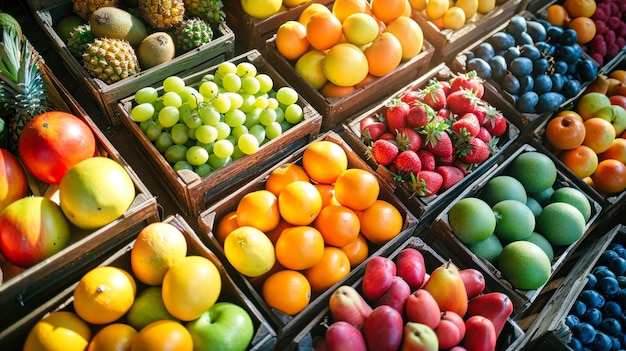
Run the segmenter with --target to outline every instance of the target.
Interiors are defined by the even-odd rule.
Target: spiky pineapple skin
[[[97,9],[101,7],[117,7],[120,1],[116,0],[72,0],[73,6],[73,11],[79,16],[86,20],[89,20],[90,15]]]
[[[209,23],[199,18],[191,18],[183,21],[176,29],[174,33],[174,37],[175,41],[177,54],[182,54],[194,49],[204,44],[211,42],[213,38],[213,32]]]
[[[85,50],[87,45],[95,40],[95,37],[92,32],[89,24],[84,24],[76,27],[72,30],[66,44],[70,52],[76,57],[81,57]]]
[[[185,5],[183,0],[139,0],[138,7],[143,19],[153,28],[157,29],[168,30],[177,26],[184,20],[185,10]]]
[[[83,57],[83,65],[92,77],[102,80],[105,84],[111,84],[139,73],[140,69],[135,51],[127,41],[118,39],[106,38],[96,38],[93,43],[88,44]]]
[[[184,0],[185,5],[188,18],[197,17],[203,19],[211,24],[215,24],[224,21],[225,17],[225,14],[222,9],[223,7],[223,2],[220,0]]]

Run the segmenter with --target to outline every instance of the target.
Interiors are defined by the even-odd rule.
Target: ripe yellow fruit
[[[454,30],[462,28],[464,26],[466,18],[465,12],[459,7],[454,6],[449,8],[446,12],[443,17],[443,27],[446,29],[450,29]]]
[[[311,0],[283,0],[283,5],[287,7],[293,7],[306,3],[313,1]]]
[[[356,45],[348,43],[341,43],[335,45],[328,50],[324,59],[322,68],[325,75],[330,82],[339,86],[353,86],[359,83],[367,76],[369,68],[367,59],[363,52]]]
[[[236,229],[227,236],[224,243],[224,254],[231,265],[240,273],[249,277],[257,277],[269,271],[274,265],[276,260],[274,247],[269,237],[259,230],[255,228],[247,226],[243,226]]]
[[[240,0],[243,11],[252,17],[259,19],[264,19],[273,15],[279,12],[281,8],[282,4],[282,0]]]
[[[429,20],[436,20],[442,17],[445,13],[449,7],[449,0],[429,0],[426,5],[426,14]]]
[[[325,57],[325,53],[318,50],[309,50],[298,59],[294,67],[297,73],[316,90],[320,90],[328,80],[324,74],[322,67],[322,63]]]
[[[23,350],[26,351],[46,350],[53,351],[62,351],[85,350],[91,338],[91,332],[88,324],[74,313],[67,311],[56,311],[36,323],[30,331],[26,339]]]
[[[106,326],[96,333],[90,342],[87,351],[97,351],[120,350],[129,350],[132,343],[138,333],[138,331],[130,325],[122,323],[114,323]]]
[[[356,13],[347,17],[342,24],[343,32],[348,42],[358,46],[369,44],[379,35],[379,27],[377,21],[373,16],[363,13]]]
[[[458,0],[454,3],[454,7],[458,7],[462,9],[465,15],[465,19],[468,20],[472,18],[476,13],[479,5],[478,0]]]

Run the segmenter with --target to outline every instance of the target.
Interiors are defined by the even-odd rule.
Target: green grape
[[[229,110],[230,111],[237,109],[239,109],[243,104],[243,98],[239,93],[233,92],[224,92],[226,93],[222,93],[222,94],[227,96],[231,102],[231,104]]]
[[[130,114],[133,121],[138,122],[142,122],[147,120],[151,118],[155,111],[154,106],[150,103],[142,103],[133,107]]]
[[[259,148],[259,142],[257,138],[253,135],[251,134],[244,134],[240,136],[239,135],[237,144],[240,150],[246,154],[252,154],[256,152]]]
[[[280,122],[282,133],[286,132],[288,130],[294,126],[285,120],[281,121],[283,122]]]
[[[213,126],[209,125],[200,125],[195,131],[196,140],[202,143],[208,144],[213,142],[217,139],[218,133],[217,129]]]
[[[181,106],[183,101],[181,97],[178,93],[174,92],[167,92],[162,95],[161,100],[163,102],[164,106],[173,106],[177,108]]]
[[[250,62],[242,62],[238,64],[237,63],[236,72],[240,77],[255,77],[257,74],[257,69],[255,65]]]
[[[168,148],[174,144],[171,137],[170,133],[166,132],[162,132],[157,138],[154,142],[155,146],[159,152],[164,153]]]
[[[284,111],[284,116],[286,121],[292,124],[296,124],[303,120],[304,116],[303,110],[301,106],[297,104],[291,104],[286,107]]]
[[[234,109],[236,110],[229,111],[224,114],[224,122],[228,124],[231,127],[235,127],[241,125],[245,122],[246,118],[246,114],[242,111],[238,109]]]
[[[273,123],[276,122],[276,110],[275,110],[267,108],[261,111],[259,117],[259,123],[265,126],[268,126]]]
[[[241,124],[241,125],[233,127],[231,131],[231,136],[232,136],[236,139],[238,139],[241,135],[246,134],[249,132],[247,127],[245,125]]]
[[[296,103],[298,100],[298,94],[293,88],[286,86],[279,88],[277,92],[276,93],[276,98],[280,103],[284,105],[288,105]]]
[[[215,74],[220,74],[223,76],[228,73],[236,73],[237,69],[236,65],[232,62],[228,61],[224,61],[219,64],[217,69],[216,70]]]
[[[165,153],[164,151],[164,156],[169,163],[174,164],[179,161],[184,160],[186,160],[186,154],[187,148],[185,145],[179,144],[175,144],[166,149]]]
[[[162,127],[167,128],[171,127],[178,123],[180,118],[180,114],[178,108],[171,106],[167,106],[160,110],[157,118],[159,123]]]
[[[213,152],[217,157],[222,158],[226,158],[231,156],[233,152],[234,148],[234,146],[232,142],[226,139],[222,139],[215,142],[213,149]]]
[[[172,141],[176,144],[185,144],[189,139],[188,127],[183,123],[178,123],[171,127],[170,133],[172,138]]]
[[[260,81],[260,87],[259,91],[263,93],[266,93],[270,91],[273,87],[273,82],[272,78],[268,75],[263,73],[259,74],[257,74],[255,78]]]
[[[163,82],[163,89],[165,93],[170,92],[181,93],[184,88],[186,84],[182,78],[175,76],[170,76],[166,78],[165,78]]]
[[[210,81],[214,81],[215,77],[214,74],[210,73],[206,73],[208,74],[203,75],[200,80],[198,84],[200,85],[205,82]]]
[[[229,125],[224,122],[220,121],[214,126],[217,130],[218,133],[217,140],[221,140],[227,138],[231,133],[231,129]]]
[[[163,130],[162,126],[158,123],[154,121],[151,122],[154,122],[150,124],[146,129],[145,134],[148,140],[152,141],[154,142],[163,131]]]
[[[245,92],[251,94],[255,94],[260,91],[260,82],[255,77],[251,76],[247,76],[242,79],[241,84],[241,89]]]
[[[196,139],[195,133],[196,129],[193,129],[189,128],[188,131],[188,142],[186,144],[194,143],[193,142],[197,140]]]
[[[272,140],[278,137],[282,134],[282,128],[279,122],[274,122],[265,127],[266,137],[271,140]]]
[[[215,153],[211,153],[209,156],[209,160],[208,162],[211,167],[215,170],[216,170],[232,162],[232,160],[230,156],[226,158],[221,158],[215,155]]]
[[[198,105],[204,102],[204,96],[200,94],[200,93],[196,91],[189,96],[186,101],[191,109],[195,109],[199,106]]]
[[[207,104],[203,104],[198,108],[198,113],[201,119],[203,124],[209,125],[213,125],[217,124],[220,120],[221,116],[215,107]]]
[[[203,125],[202,119],[196,114],[194,113],[185,112],[183,115],[182,119],[189,129],[195,129],[202,125]]]
[[[235,73],[227,73],[227,74],[223,76],[222,81],[221,83],[223,88],[227,91],[232,92],[236,92],[240,90],[242,85],[241,77],[240,77]]]
[[[147,129],[151,123],[155,123],[155,121],[153,120],[147,120],[139,123],[139,127],[140,129],[144,134],[145,135]]]
[[[230,110],[231,105],[231,101],[227,94],[220,94],[210,101],[212,102],[211,103],[216,109],[219,113],[225,113],[229,110]]]
[[[199,93],[194,87],[190,86],[185,86],[181,92],[179,92],[179,94],[183,102],[183,103],[188,101],[189,97],[195,92],[199,94]]]
[[[257,140],[259,145],[262,144],[265,139],[266,136],[265,127],[259,124],[258,124],[250,128],[249,129],[249,134],[254,135]]]
[[[255,101],[255,107],[260,109],[264,109],[268,108],[268,103],[269,105],[268,98],[264,96],[258,96]]]
[[[203,177],[207,175],[213,171],[213,169],[208,163],[204,163],[204,164],[198,166],[194,168],[194,172],[200,176],[201,177]]]
[[[279,106],[278,108],[274,110],[276,113],[276,122],[282,123],[285,119],[285,114],[283,109]]]
[[[203,164],[207,162],[209,157],[207,150],[199,146],[196,145],[189,147],[186,153],[186,158],[189,163],[194,166],[198,166]]]
[[[190,163],[185,160],[180,160],[174,164],[173,169],[176,171],[186,170],[190,170],[193,171],[193,167]]]
[[[263,109],[256,108],[251,111],[247,113],[246,114],[246,119],[244,123],[245,126],[249,129],[255,125],[259,125],[259,116],[262,110]]]
[[[237,143],[237,139],[231,132],[231,136],[230,134],[227,138],[224,139],[230,142],[235,146]]]
[[[140,89],[135,93],[134,100],[137,104],[150,103],[151,103],[155,102],[158,98],[158,92],[155,88],[151,87],[145,87]]]
[[[242,100],[242,105],[238,108],[241,110],[245,113],[247,113],[251,111],[251,110],[255,108],[255,104],[256,98],[254,95],[247,93],[243,93],[241,94]]]
[[[217,84],[215,82],[211,81],[206,81],[199,86],[199,90],[200,94],[206,98],[208,100],[215,98],[218,94],[219,92],[219,88]]]
[[[280,106],[279,102],[275,97],[271,97],[267,99],[268,101],[268,103],[267,108],[275,110]]]
[[[246,155],[239,147],[238,145],[235,145],[233,153],[230,158],[234,161]]]

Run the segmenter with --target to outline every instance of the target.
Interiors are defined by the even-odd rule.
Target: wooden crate
[[[141,228],[148,223],[160,220],[156,199],[149,191],[136,173],[77,102],[61,84],[46,65],[42,63],[44,83],[51,101],[60,110],[72,113],[88,125],[93,132],[101,155],[111,158],[121,164],[134,182],[136,194],[135,199],[124,215],[109,224],[92,231],[82,230],[72,226],[70,242],[67,247],[45,260],[27,269],[21,269],[1,259],[0,266],[4,275],[4,280],[0,285],[0,329],[3,329],[18,318],[31,311],[44,301],[64,288],[61,283],[66,279],[79,275],[85,271],[85,267],[109,251],[118,247],[133,239]],[[44,195],[49,185],[39,181],[38,187],[32,190],[33,194]]]
[[[474,266],[497,282],[499,286],[498,290],[507,294],[514,304],[514,313],[517,317],[526,311],[540,294],[547,283],[535,290],[525,290],[514,288],[495,266],[486,260],[479,258],[470,251],[467,246],[455,237],[448,222],[448,213],[450,209],[458,200],[468,197],[479,197],[484,185],[493,177],[506,174],[507,168],[517,156],[525,152],[538,151],[531,144],[524,144],[513,154],[498,166],[496,170],[479,179],[468,187],[452,202],[445,208],[432,224],[431,230],[425,237],[425,241],[444,256],[454,257],[468,266]],[[590,218],[587,222],[583,236],[573,244],[560,247],[554,247],[554,258],[552,262],[551,278],[561,268],[563,264],[595,227],[604,213],[602,207],[586,193],[585,194],[591,205],[592,212]],[[553,187],[558,188],[568,186],[585,192],[568,179],[557,166],[557,178]]]
[[[64,17],[73,13],[71,1],[64,1],[57,1],[57,5],[37,11],[35,19],[49,38],[52,46],[57,51],[67,68],[83,89],[85,89],[103,112],[110,123],[116,125],[121,123],[116,106],[119,100],[133,94],[141,88],[149,86],[158,86],[166,77],[179,74],[184,71],[192,69],[201,70],[231,58],[234,53],[234,32],[223,22],[213,29],[214,37],[211,42],[184,54],[179,55],[169,62],[142,71],[135,75],[109,85],[99,79],[91,77],[83,66],[82,61],[78,61],[71,53],[63,40],[59,37],[54,28],[57,22]]]
[[[414,196],[404,187],[393,179],[393,175],[387,166],[378,164],[374,158],[368,157],[368,149],[371,145],[366,145],[360,131],[360,122],[365,118],[383,113],[386,103],[393,98],[399,96],[406,91],[422,89],[432,78],[447,80],[454,76],[446,64],[441,63],[417,79],[391,95],[391,96],[368,110],[354,117],[347,119],[343,124],[344,131],[343,136],[350,145],[366,162],[389,182],[395,193],[403,202],[412,213],[422,221],[428,222],[450,201],[469,184],[488,171],[496,162],[500,162],[505,155],[511,151],[510,146],[516,142],[520,133],[516,125],[524,124],[523,118],[515,109],[510,109],[508,104],[503,104],[493,97],[491,90],[485,88],[483,99],[502,112],[508,123],[508,129],[498,142],[499,150],[465,177],[463,181],[448,189],[438,194],[429,196]]]
[[[497,6],[492,10],[485,14],[477,14],[466,22],[464,26],[457,30],[446,29],[440,30],[426,15],[425,10],[419,11],[413,10],[412,16],[420,26],[424,33],[424,37],[434,45],[436,52],[434,60],[438,62],[444,62],[448,63],[460,52],[469,45],[504,22],[509,20],[513,14],[517,13],[521,0],[505,0],[497,2]]]
[[[381,186],[379,198],[392,203],[400,212],[404,219],[402,231],[395,237],[382,245],[369,244],[368,251],[368,258],[364,262],[353,268],[348,276],[324,292],[313,295],[308,306],[293,317],[289,317],[278,311],[271,309],[264,301],[262,297],[260,287],[248,278],[236,272],[225,257],[223,247],[212,232],[222,217],[236,208],[239,201],[243,196],[253,191],[264,189],[265,181],[273,169],[287,163],[299,163],[306,147],[304,146],[283,159],[279,162],[247,184],[202,212],[198,218],[200,228],[199,235],[205,243],[223,258],[224,263],[231,271],[233,275],[238,275],[244,285],[247,292],[268,318],[277,332],[279,339],[286,337],[309,321],[311,317],[325,307],[329,297],[333,290],[340,285],[353,282],[364,269],[367,261],[373,256],[384,255],[394,249],[413,234],[418,225],[418,221],[402,204],[379,177],[379,182]],[[372,171],[357,154],[355,154],[340,136],[334,132],[330,131],[322,134],[315,140],[325,140],[333,142],[341,146],[348,156],[348,168],[358,168]]]
[[[325,331],[332,322],[332,317],[327,306],[320,313],[310,320],[307,326],[298,331],[293,337],[288,340],[279,340],[279,347],[283,345],[283,350],[294,351],[306,351],[312,343],[313,338],[324,335]],[[424,258],[426,268],[426,272],[431,272],[436,268],[448,261],[448,259],[441,256],[431,247],[426,244],[419,237],[413,237],[406,241],[397,249],[387,256],[393,260],[403,250],[407,248],[413,248],[419,251]],[[495,350],[499,351],[508,350],[516,350],[525,337],[524,331],[509,317],[498,339]],[[357,281],[351,285],[360,292],[362,277]],[[489,282],[485,288],[485,292],[491,291]],[[456,260],[452,258],[454,264]]]
[[[266,58],[311,104],[323,117],[321,132],[332,130],[338,131],[341,127],[341,122],[347,118],[364,110],[373,104],[377,103],[410,82],[419,77],[430,69],[430,63],[435,51],[434,46],[425,39],[421,52],[410,60],[403,62],[390,73],[371,82],[356,90],[352,93],[342,98],[327,98],[323,96],[297,73],[292,62],[285,59],[276,49],[275,36],[267,41]]]
[[[333,0],[311,0],[273,15],[264,19],[257,19],[247,14],[243,9],[240,1],[223,1],[224,5],[223,9],[226,15],[226,21],[229,26],[234,32],[236,37],[235,44],[235,49],[238,54],[255,49],[262,53],[265,53],[265,42],[275,34],[279,26],[290,20],[297,20],[303,11],[312,3],[319,3],[328,6]]]
[[[130,114],[134,101],[134,95],[120,101],[118,108],[121,120],[141,145],[141,150],[150,161],[158,170],[158,177],[177,203],[180,209],[187,215],[197,215],[206,208],[206,204],[211,202],[219,195],[230,189],[236,188],[241,183],[256,176],[272,164],[318,136],[322,118],[311,106],[307,101],[300,97],[298,103],[304,109],[304,120],[286,131],[279,137],[261,146],[256,153],[242,158],[201,178],[195,173],[191,171],[175,171],[173,168],[140,129],[138,124],[131,119]],[[275,89],[284,86],[290,86],[287,82],[255,49],[247,53],[242,54],[229,61],[236,63],[247,61],[253,63],[259,71],[268,74],[273,80]],[[213,72],[217,69],[216,65],[204,70],[189,70],[180,75],[189,86],[198,82],[205,74]]]
[[[250,345],[247,350],[252,351],[272,351],[276,341],[276,334],[267,321],[260,312],[242,292],[217,258],[200,240],[194,231],[180,215],[171,215],[162,221],[175,226],[183,233],[187,241],[188,248],[187,254],[205,257],[217,266],[221,276],[222,290],[217,302],[226,301],[234,303],[245,309],[252,319],[255,332]],[[51,312],[60,310],[73,311],[72,303],[73,299],[72,295],[81,275],[69,280],[70,285],[61,292],[49,300],[44,302],[31,313],[0,332],[0,343],[6,346],[13,345],[11,349],[20,350],[28,333],[35,323]],[[122,268],[129,272],[133,272],[130,265],[130,254],[134,244],[134,240],[109,255],[101,258],[99,262],[89,269],[104,266],[113,266]],[[137,280],[137,296],[146,286]],[[90,325],[93,336],[98,329],[97,325]],[[124,317],[118,321],[124,323]]]

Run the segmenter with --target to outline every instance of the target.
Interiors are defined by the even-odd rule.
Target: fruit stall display
[[[63,86],[27,40],[20,41],[17,35],[3,30],[2,50],[12,58],[17,58],[22,51],[24,60],[3,61],[3,77],[14,69],[29,71],[28,77],[14,76],[13,84],[25,86],[21,92],[4,89],[2,112],[13,116],[4,127],[5,136],[0,153],[0,188],[1,228],[0,251],[2,255],[0,297],[3,330],[18,318],[34,309],[45,299],[63,288],[64,279],[83,272],[91,261],[130,241],[142,225],[158,220],[157,202],[140,178],[85,111]],[[105,178],[95,183],[94,173]],[[4,88],[10,83],[3,79],[1,84]]]
[[[160,179],[176,200],[182,212],[188,215],[197,215],[220,195],[264,171],[272,162],[290,154],[318,135],[322,118],[255,49],[207,69],[198,71],[193,70],[166,80],[157,88],[140,89],[135,94],[120,101],[118,107],[122,121],[141,144],[141,150],[159,171]]]
[[[515,126],[525,124],[521,115],[494,97],[484,81],[473,73],[455,75],[445,64],[441,64],[364,113],[349,119],[343,125],[345,138],[354,149],[359,154],[391,184],[396,194],[419,219],[429,223],[442,207],[468,184],[480,176],[502,158],[519,136],[519,129]]]
[[[100,259],[98,264],[73,280],[69,287],[0,334],[0,341],[6,345],[24,345],[24,349],[37,348],[48,349],[58,342],[80,349],[115,349],[133,347],[155,350],[174,345],[190,350],[192,346],[210,345],[232,350],[271,350],[276,342],[276,334],[255,306],[244,295],[213,253],[202,244],[194,231],[181,216],[176,215],[141,227],[134,241]]]
[[[350,284],[358,278],[369,258],[385,255],[411,236],[419,222],[393,194],[391,190],[346,143],[339,135],[331,131],[327,132],[274,165],[254,180],[201,213],[199,219],[201,239],[223,258],[224,264],[241,279],[251,297],[260,307],[275,328],[280,338],[286,337],[308,322],[310,318],[325,306],[334,288],[343,283]],[[267,213],[261,219],[252,213]]]
[[[36,11],[36,19],[53,46],[79,84],[90,94],[111,124],[115,125],[121,123],[116,106],[118,101],[132,94],[140,88],[159,84],[165,78],[193,68],[200,69],[209,67],[232,57],[234,53],[234,33],[220,18],[219,7],[211,9],[217,13],[194,14],[181,0],[171,7],[160,6],[149,1],[138,2],[135,8],[116,6],[117,0],[92,15],[96,7],[80,2],[75,6],[73,1],[64,1],[51,7]]]

